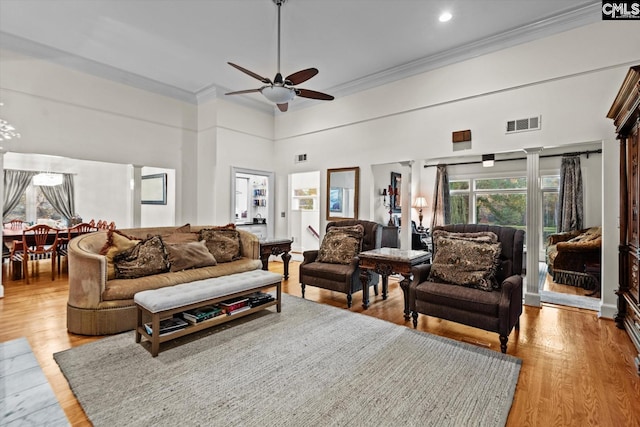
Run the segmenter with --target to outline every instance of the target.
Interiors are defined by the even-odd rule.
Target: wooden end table
[[[262,263],[262,270],[268,270],[269,257],[272,255],[277,256],[281,255],[284,266],[284,279],[287,280],[289,276],[289,262],[291,258],[290,254],[292,241],[291,239],[266,239],[264,240],[260,240],[260,256]]]
[[[380,274],[382,278],[382,298],[386,301],[388,289],[388,277],[393,274],[400,274],[404,277],[400,283],[404,296],[404,314],[405,320],[410,320],[408,291],[411,278],[411,268],[416,265],[431,262],[431,252],[416,250],[403,250],[395,248],[381,248],[359,253],[359,266],[361,270],[360,279],[362,283],[363,299],[363,306],[366,310],[370,306],[369,299],[369,274],[366,272],[371,271]]]

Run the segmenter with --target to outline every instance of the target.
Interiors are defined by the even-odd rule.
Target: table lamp
[[[427,202],[425,198],[421,196],[417,196],[419,197],[416,197],[412,206],[414,208],[418,209],[419,219],[419,226],[422,230],[423,227],[422,224],[423,216],[422,212],[423,208],[427,207]]]

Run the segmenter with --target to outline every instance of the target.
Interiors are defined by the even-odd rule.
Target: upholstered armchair
[[[360,277],[359,259],[357,255],[359,248],[354,251],[353,256],[349,255],[350,260],[341,261],[334,259],[328,262],[322,257],[323,245],[328,245],[328,241],[334,233],[329,233],[332,228],[345,227],[351,228],[357,225],[361,225],[363,229],[361,243],[361,252],[381,247],[382,228],[378,223],[362,220],[345,220],[327,223],[326,232],[320,250],[310,250],[303,253],[304,259],[299,268],[299,278],[304,299],[306,286],[313,286],[338,292],[345,293],[347,297],[347,307],[352,307],[352,294],[362,289],[362,284]],[[378,294],[377,284],[380,278],[376,273],[371,273],[369,285],[374,287],[374,293]],[[341,240],[349,240],[349,237]]]
[[[585,264],[600,264],[601,256],[602,236],[601,227],[592,227],[586,229],[554,234],[550,235],[547,239],[546,259],[548,272],[556,283],[570,285],[590,289],[596,286],[595,278],[585,272]]]
[[[414,327],[416,327],[419,313],[452,321],[499,334],[501,353],[506,353],[508,337],[513,328],[519,329],[519,318],[522,312],[522,271],[524,231],[509,227],[474,224],[459,224],[433,228],[434,255],[433,263],[416,266],[412,269],[413,279],[409,289],[409,307],[412,313]]]

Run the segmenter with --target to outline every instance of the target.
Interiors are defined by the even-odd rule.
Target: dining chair
[[[24,252],[23,248],[24,248],[22,240],[14,240],[9,243],[9,256],[8,254],[9,265],[8,272],[9,276],[15,279],[13,272],[17,265],[19,271],[22,267]]]
[[[23,230],[25,227],[25,222],[19,219],[15,219],[3,224],[4,228],[12,230]]]
[[[5,243],[3,238],[3,252],[2,254],[3,264],[5,260],[9,260],[9,272],[11,272],[11,268],[13,247],[15,241]],[[19,230],[23,230],[26,223],[19,219],[14,219],[8,222],[3,223],[3,227],[8,230],[13,230],[11,231]]]
[[[55,273],[56,255],[58,240],[58,236],[59,230],[44,224],[38,224],[24,230],[22,240],[23,249],[24,253],[22,258],[23,268],[23,273],[26,283],[29,284],[28,264],[30,260],[36,261],[43,259],[51,259],[51,279],[55,281]],[[49,243],[52,238],[53,242]]]
[[[82,234],[98,231],[98,228],[93,225],[89,223],[80,223],[60,232],[59,235],[57,249],[56,251],[57,259],[58,276],[60,276],[61,270],[61,257],[67,257],[68,253],[68,243],[72,238]]]

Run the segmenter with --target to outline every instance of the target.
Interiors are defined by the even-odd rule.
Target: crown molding
[[[20,37],[0,31],[0,47],[41,59],[69,68],[126,85],[193,104],[197,103],[196,95],[191,92],[133,73],[57,49]]]

